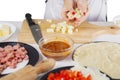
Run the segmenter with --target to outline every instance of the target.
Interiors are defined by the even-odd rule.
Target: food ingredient
[[[28,58],[27,51],[24,47],[20,46],[20,44],[17,44],[13,46],[9,45],[8,45],[4,47],[0,47],[0,72],[1,72],[8,67],[12,68],[16,68],[16,65],[24,60],[28,60],[29,56]]]
[[[75,10],[71,12],[69,11],[67,14],[68,19],[71,21],[75,21],[80,18],[83,14],[82,15],[82,11],[77,8]]]
[[[0,29],[0,37],[6,36],[10,34],[11,33],[10,28],[8,25],[2,25],[2,27]]]
[[[40,49],[44,56],[48,57],[49,58],[54,58],[56,60],[61,60],[68,56],[71,52],[72,50],[72,46],[69,42],[61,41],[57,40],[59,41],[55,40],[54,41],[50,41],[45,43],[40,46]]]
[[[72,25],[67,23],[64,21],[65,22],[60,22],[55,24],[51,24],[49,28],[45,29],[47,30],[45,31],[50,33],[51,31],[51,33],[56,32],[65,34],[64,33],[72,34],[74,31],[74,26],[72,26]],[[75,21],[84,15],[83,13],[82,15],[81,9],[80,11],[77,7],[73,12],[69,12],[68,11],[67,16],[70,21]],[[46,20],[51,23],[53,21],[50,20]],[[75,32],[78,32],[78,28],[77,31]]]
[[[119,61],[120,57],[120,45],[119,43],[109,42],[98,42],[94,43],[90,43],[82,45],[76,49],[73,55],[73,58],[75,62],[77,62],[83,66],[90,66],[98,69],[105,73],[114,79],[120,79],[120,59]]]
[[[91,79],[94,80],[110,80],[109,77],[106,76],[106,74],[100,72],[98,69],[90,67],[84,67],[79,64],[75,65],[75,66],[71,68],[71,70],[76,71],[80,71],[84,76],[88,76],[91,75]]]
[[[91,75],[85,76],[79,71],[65,70],[61,70],[60,72],[52,73],[49,74],[47,80],[92,80]]]
[[[64,50],[70,48],[70,45],[62,41],[51,41],[53,42],[49,42],[45,44],[43,44],[42,48],[45,49],[50,52],[57,53],[63,52]]]
[[[62,33],[64,34],[65,33],[72,34],[74,30],[74,26],[73,26],[69,24],[68,25],[65,21],[63,22],[58,23],[54,24],[50,24],[52,25],[50,27],[46,29],[46,32],[53,32],[51,33],[55,32]]]
[[[80,65],[75,65],[75,66],[69,69],[63,69],[57,72],[51,73],[48,75],[47,80],[110,80],[109,77],[106,76],[106,74],[101,73],[99,70],[88,67],[84,67]]]

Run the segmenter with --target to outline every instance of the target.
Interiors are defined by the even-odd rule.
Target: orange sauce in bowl
[[[60,41],[50,41],[52,42],[48,42],[42,45],[40,48],[42,52],[46,57],[53,58],[56,60],[61,60],[68,56],[70,54],[72,49],[70,44],[66,42]]]
[[[70,45],[64,42],[60,41],[52,41],[54,42],[49,42],[45,44],[43,44],[42,48],[46,49],[47,51],[52,52],[59,53],[65,51],[65,49],[71,48],[70,47]]]

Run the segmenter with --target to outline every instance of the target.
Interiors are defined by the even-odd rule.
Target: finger
[[[88,7],[86,14],[87,15],[84,15],[75,21],[74,24],[75,26],[79,26],[80,24],[86,20],[89,14],[89,9]]]
[[[75,13],[76,12],[72,9],[70,10],[64,11],[62,14],[63,19],[67,21],[71,21],[70,20],[67,14],[69,13],[67,12],[69,12],[74,15]]]
[[[75,26],[79,26],[80,24],[86,20],[86,16],[84,17],[80,17],[82,18],[76,19],[78,20],[74,22]]]
[[[88,5],[86,0],[78,0],[77,5],[79,10],[80,9],[83,13],[83,14],[87,12]]]
[[[82,20],[73,24],[75,25],[73,26],[78,27],[81,23],[85,22]]]
[[[77,2],[78,1],[74,0],[73,8],[76,9],[77,7]]]
[[[67,14],[63,14],[62,16],[65,21],[69,21],[69,20],[66,15]]]
[[[62,15],[61,13],[63,19],[67,21],[68,21],[67,12],[69,11],[65,10],[67,11],[62,11]]]
[[[87,11],[87,6],[82,5],[80,10],[82,10],[80,11],[84,14],[82,15],[85,15]]]

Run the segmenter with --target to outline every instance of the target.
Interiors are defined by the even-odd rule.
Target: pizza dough
[[[98,42],[96,43],[91,43],[83,45],[77,48],[74,53],[73,56],[74,61],[78,62],[81,65],[85,66],[89,66],[97,68],[108,75],[112,78],[116,79],[120,79],[120,44],[116,43],[108,42]]]

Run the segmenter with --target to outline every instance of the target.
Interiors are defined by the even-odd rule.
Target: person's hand
[[[81,25],[80,24],[85,21],[87,17],[89,12],[88,6],[87,2],[88,4],[87,0],[64,0],[64,5],[62,11],[62,15],[63,19],[67,21],[68,22],[72,22],[76,25],[75,26]],[[82,17],[78,18],[77,18],[73,16],[74,17],[69,17],[68,14],[68,12],[71,13],[75,12],[76,9],[80,10],[81,14],[80,16]]]
[[[81,9],[82,15],[82,16],[74,22],[75,26],[77,26],[86,20],[87,17],[89,13],[88,4],[87,0],[78,0],[73,3],[76,5],[76,9],[77,7],[80,11]]]
[[[67,16],[68,11],[69,12],[73,12],[74,10],[74,1],[72,0],[64,0],[64,3],[62,11],[62,18],[67,21],[69,21],[68,17]]]

